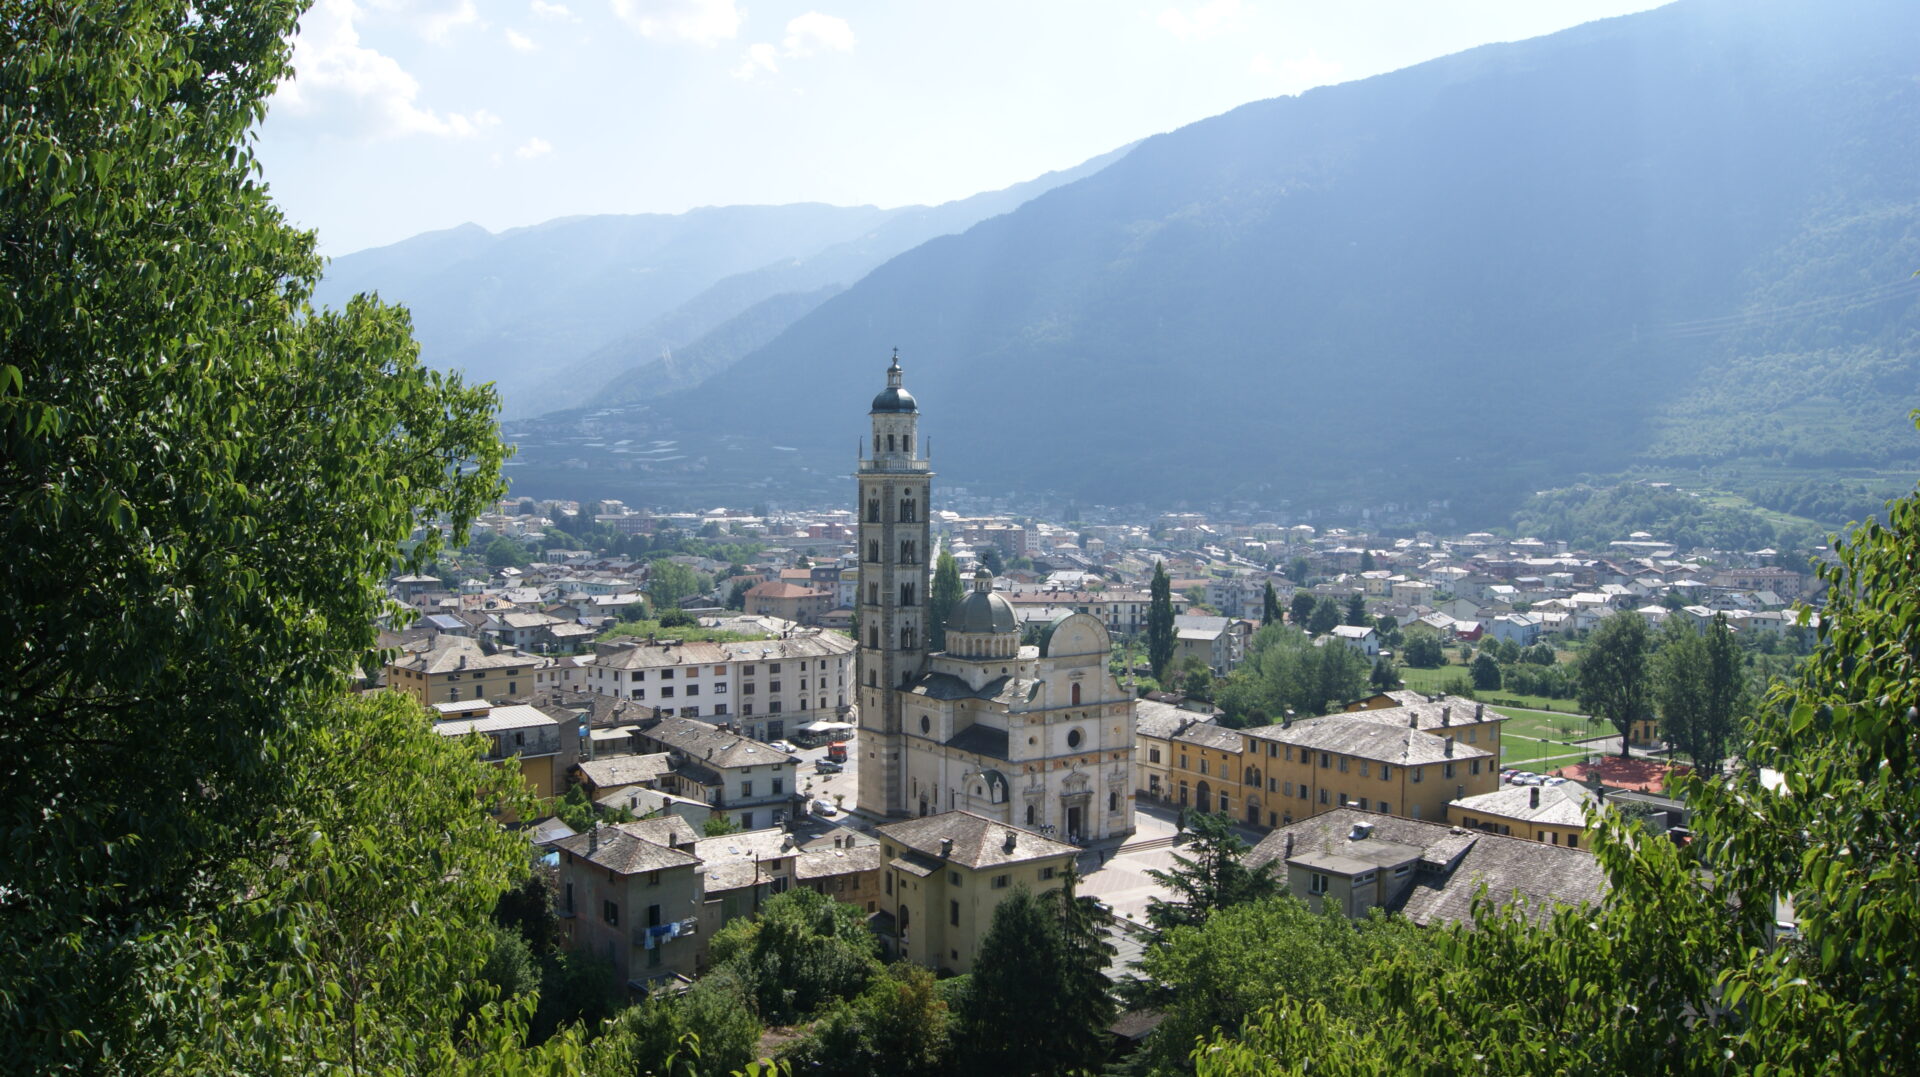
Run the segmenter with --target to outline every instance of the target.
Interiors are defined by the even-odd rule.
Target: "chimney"
[[[1537,809],[1540,803],[1540,787],[1534,786],[1529,789],[1530,795],[1530,807]]]
[[[1476,722],[1484,720],[1484,703],[1476,703],[1475,708],[1474,717]]]
[[[1417,729],[1419,724],[1419,716],[1417,712],[1415,712],[1410,715],[1409,722],[1409,729]]]
[[[1283,860],[1290,859],[1292,855],[1293,851],[1295,836],[1290,832],[1286,835],[1285,848],[1283,856]]]
[[[1450,725],[1451,706],[1443,706],[1441,713],[1441,723],[1443,727]]]
[[[941,838],[940,856],[943,860],[950,857],[954,840],[950,838]]]
[[[1003,851],[1008,854],[1013,853],[1016,847],[1017,839],[1017,831],[1012,828],[1008,828],[1006,832]]]
[[[1446,740],[1445,755],[1448,757],[1452,757],[1454,753],[1454,741],[1451,737]]]
[[[599,839],[598,834],[600,826],[596,821],[589,831],[589,848],[588,852],[590,856],[597,852]]]

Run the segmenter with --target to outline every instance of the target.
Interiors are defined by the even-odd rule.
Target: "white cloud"
[[[531,0],[530,7],[531,12],[537,17],[547,19],[569,21],[578,21],[565,4],[559,3],[550,3],[545,0]]]
[[[843,19],[811,11],[789,21],[783,47],[785,54],[791,57],[805,57],[823,49],[845,52],[853,50],[855,39],[849,24]]]
[[[373,137],[398,137],[420,134],[448,137],[466,137],[499,123],[500,118],[482,109],[469,114],[435,112],[416,103],[421,86],[394,58],[362,45],[354,22],[362,13],[353,0],[318,0],[302,19],[295,37],[292,59],[296,75],[278,86],[274,102],[297,112],[320,113],[329,103],[343,101],[359,112],[366,133]]]
[[[513,150],[513,155],[519,160],[531,160],[549,153],[552,149],[552,145],[540,137],[531,137],[528,141]]]
[[[530,52],[538,50],[538,45],[528,37],[510,28],[504,31],[505,39],[510,46],[517,51],[524,52]]]
[[[736,78],[750,79],[762,73],[777,74],[779,70],[777,58],[796,59],[810,57],[822,51],[851,52],[855,45],[855,37],[847,20],[813,11],[788,21],[785,38],[778,49],[770,43],[762,42],[748,46],[741,62],[732,72]]]
[[[775,47],[767,43],[756,43],[747,49],[742,61],[732,72],[736,78],[751,79],[762,71],[772,74],[778,72]]]
[[[481,25],[479,16],[474,0],[460,0],[453,8],[426,14],[421,20],[421,34],[430,41],[443,42],[454,30],[464,27]]]
[[[645,37],[684,41],[709,46],[736,36],[743,19],[733,0],[610,0],[613,13]]]
[[[1230,29],[1237,22],[1242,11],[1242,0],[1206,0],[1190,10],[1171,8],[1162,11],[1157,20],[1159,26],[1183,40],[1204,40]]]
[[[1248,70],[1265,84],[1277,92],[1297,94],[1307,89],[1336,81],[1345,69],[1341,63],[1321,58],[1315,51],[1309,50],[1305,55],[1283,59],[1277,64],[1272,63],[1265,54],[1255,55]]]

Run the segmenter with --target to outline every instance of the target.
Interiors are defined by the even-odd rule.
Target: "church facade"
[[[983,572],[947,620],[945,651],[927,650],[930,463],[919,451],[916,400],[904,389],[897,355],[870,410],[871,454],[863,447],[859,464],[859,808],[896,819],[962,809],[1002,823],[1073,841],[1099,841],[1132,833],[1133,700],[1107,668],[1112,641],[1104,624],[1087,614],[1068,614],[1049,625],[1037,646],[1022,646],[1013,607]]]

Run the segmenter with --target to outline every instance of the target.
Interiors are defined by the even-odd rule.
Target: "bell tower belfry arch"
[[[857,676],[859,684],[858,805],[863,811],[884,816],[907,815],[904,781],[902,684],[920,672],[926,655],[928,566],[930,554],[930,462],[919,453],[917,402],[903,387],[897,350],[886,373],[887,385],[874,399],[870,411],[871,443],[863,443],[857,470],[859,571]]]

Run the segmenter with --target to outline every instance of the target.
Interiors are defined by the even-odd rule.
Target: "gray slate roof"
[[[593,832],[578,834],[561,839],[553,844],[577,857],[620,874],[630,875],[642,872],[697,865],[700,859],[689,852],[673,849],[641,839],[614,827],[600,827],[597,831],[597,844]]]
[[[1288,838],[1293,840],[1292,860],[1315,866],[1343,858],[1376,867],[1381,857],[1373,853],[1393,854],[1396,848],[1420,850],[1420,863],[1414,883],[1391,909],[1422,925],[1472,921],[1471,904],[1482,883],[1495,900],[1516,901],[1535,921],[1545,919],[1554,903],[1595,904],[1607,893],[1606,877],[1592,852],[1354,809],[1337,809],[1273,831],[1247,855],[1249,867],[1287,858]],[[1358,841],[1351,838],[1356,823],[1369,825],[1371,833]]]
[[[599,790],[644,783],[658,778],[671,770],[671,757],[669,753],[651,753],[642,755],[626,755],[581,762],[576,766],[587,782]]]
[[[1464,811],[1556,826],[1584,826],[1586,806],[1597,802],[1595,795],[1583,785],[1570,781],[1559,785],[1527,786],[1509,786],[1492,792],[1455,800],[1451,804]]]
[[[881,836],[930,861],[951,863],[975,869],[1077,853],[1075,847],[965,811],[950,811],[877,827]],[[943,840],[952,840],[947,856],[941,856]]]
[[[1490,751],[1455,741],[1449,755],[1447,738],[1408,727],[1404,720],[1383,719],[1379,716],[1396,714],[1395,710],[1350,712],[1297,721],[1290,724],[1251,728],[1241,731],[1250,738],[1401,766],[1491,759]]]

